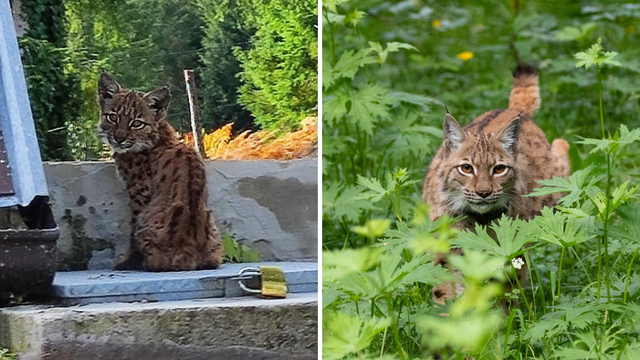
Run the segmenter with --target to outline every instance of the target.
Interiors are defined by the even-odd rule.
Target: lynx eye
[[[496,165],[493,170],[493,173],[496,174],[502,174],[506,172],[507,168],[505,165]]]
[[[459,165],[458,170],[464,175],[474,174],[473,173],[473,166],[472,166],[469,164],[464,164],[460,166]]]
[[[139,130],[143,128],[148,125],[148,124],[138,119],[133,119],[135,120],[130,121],[129,126],[130,128],[135,130]]]
[[[117,124],[118,122],[118,117],[116,114],[112,113],[107,113],[109,114],[105,114],[105,117],[108,122],[113,124]]]

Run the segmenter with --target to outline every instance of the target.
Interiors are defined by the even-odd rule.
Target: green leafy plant
[[[619,84],[624,76],[637,81],[640,65],[634,57],[639,53],[625,42],[640,37],[626,31],[623,39],[609,36],[616,22],[633,25],[640,17],[639,7],[621,13],[613,4],[582,8],[584,23],[569,19],[563,8],[552,14],[530,1],[516,10],[516,17],[503,28],[494,17],[512,18],[512,9],[503,4],[492,4],[491,19],[483,6],[467,1],[454,4],[393,2],[370,4],[338,0],[325,2],[322,10],[324,35],[323,70],[323,247],[323,359],[416,359],[420,358],[475,359],[634,359],[640,352],[639,322],[640,278],[640,232],[637,169],[640,138],[640,116],[634,91]],[[537,58],[541,72],[542,109],[534,119],[551,139],[560,135],[571,142],[572,176],[542,180],[530,196],[563,193],[555,209],[546,208],[532,220],[502,218],[487,227],[478,226],[472,231],[457,231],[450,225],[458,220],[442,217],[431,223],[427,206],[420,203],[421,183],[429,162],[441,140],[442,102],[468,120],[505,104],[510,59]],[[443,304],[434,302],[431,294],[446,288],[463,294]],[[457,271],[451,273],[432,263],[435,255]],[[526,266],[528,278],[522,285],[513,274]],[[597,68],[593,73],[575,67]],[[621,52],[605,51],[605,44]],[[499,38],[513,40],[504,45]]]
[[[0,348],[0,360],[16,360],[16,355],[12,353],[9,349],[4,348]]]
[[[236,241],[230,232],[226,231],[222,235],[223,244],[224,252],[224,261],[230,263],[241,263],[258,262],[260,261],[258,252],[252,249],[247,246]]]

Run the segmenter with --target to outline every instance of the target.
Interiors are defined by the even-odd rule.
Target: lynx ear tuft
[[[453,116],[447,113],[443,124],[443,143],[446,148],[450,151],[459,149],[462,145],[463,141],[466,139],[466,135],[458,123]]]
[[[162,88],[154,90],[143,95],[143,97],[147,102],[149,108],[156,113],[167,109],[168,107],[171,96],[169,89],[166,87],[162,87]]]
[[[498,135],[497,138],[501,143],[505,151],[510,153],[514,153],[517,151],[517,147],[519,140],[519,136],[521,128],[520,117],[518,116],[511,121]]]
[[[100,76],[98,83],[98,101],[101,107],[103,107],[110,100],[120,91],[121,87],[109,74],[103,72]]]

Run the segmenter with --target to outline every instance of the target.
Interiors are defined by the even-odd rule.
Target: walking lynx
[[[152,271],[164,271],[209,269],[218,268],[222,260],[222,248],[221,239],[207,206],[207,186],[203,161],[196,151],[176,139],[175,131],[166,120],[166,113],[171,95],[166,87],[145,94],[123,88],[107,74],[101,74],[98,86],[98,99],[101,110],[101,116],[98,128],[99,137],[111,147],[118,172],[125,182],[129,194],[132,213],[131,224],[130,248],[128,254],[114,266],[119,270],[142,269]]]
[[[447,111],[443,126],[443,143],[433,159],[424,182],[423,201],[431,206],[430,218],[434,220],[443,215],[464,216],[455,226],[461,229],[473,229],[476,224],[486,225],[504,215],[527,220],[540,213],[543,207],[555,205],[561,194],[555,194],[538,197],[525,197],[540,185],[535,180],[550,179],[555,175],[566,179],[570,173],[570,165],[568,153],[569,145],[564,139],[557,139],[550,145],[542,130],[530,119],[540,105],[537,71],[532,66],[520,65],[514,73],[514,86],[511,92],[508,110],[493,110],[485,113],[463,128],[457,122]],[[460,284],[445,283],[432,291],[436,302],[442,303],[447,299],[458,296],[463,290]],[[447,266],[443,256],[437,256],[435,262]]]

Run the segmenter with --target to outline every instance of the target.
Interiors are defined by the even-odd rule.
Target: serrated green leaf
[[[582,222],[577,218],[569,218],[567,215],[560,212],[555,212],[550,208],[546,207],[542,209],[542,216],[536,217],[534,221],[540,228],[539,237],[540,239],[559,246],[574,246],[590,239],[591,237],[587,232],[582,229]]]
[[[390,325],[390,319],[370,319],[367,321],[363,321],[356,317],[352,317],[342,313],[338,312],[328,317],[328,320],[323,325],[324,335],[323,340],[323,359],[328,360],[336,360],[368,348],[376,335]]]
[[[544,187],[540,188],[534,188],[533,192],[526,196],[540,196],[563,192],[569,193],[558,201],[560,204],[566,207],[570,207],[579,200],[582,195],[586,192],[588,193],[595,183],[604,177],[604,175],[596,176],[591,178],[590,182],[586,185],[586,180],[594,167],[591,165],[584,169],[576,171],[566,180],[562,178],[554,176],[552,180],[535,180]]]
[[[475,229],[475,233],[469,230],[465,231],[459,233],[457,238],[452,240],[453,244],[467,249],[471,249],[481,251],[485,251],[490,254],[510,259],[519,254],[525,245],[535,240],[535,234],[538,229],[534,224],[526,222],[522,220],[508,218],[505,214],[499,219],[489,226],[495,232],[496,240],[488,234],[486,226],[476,225]]]
[[[348,221],[355,222],[359,219],[361,212],[368,210],[374,210],[379,209],[369,201],[358,199],[358,195],[361,193],[362,189],[355,186],[348,185],[343,188],[337,183],[332,183],[323,187],[322,197],[323,213],[333,219],[340,219],[344,218]]]
[[[380,119],[386,119],[390,116],[388,111],[391,100],[386,97],[386,89],[375,85],[368,85],[357,91],[352,92],[349,99],[351,106],[349,113],[349,120],[352,124],[361,126],[359,127],[369,134],[373,134],[373,129],[374,125]]]

